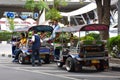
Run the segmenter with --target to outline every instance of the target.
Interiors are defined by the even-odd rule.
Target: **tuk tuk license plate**
[[[41,58],[45,58],[45,55],[40,55]]]
[[[90,62],[95,63],[99,63],[99,60],[93,60]]]

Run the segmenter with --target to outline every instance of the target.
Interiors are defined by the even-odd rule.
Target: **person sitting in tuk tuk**
[[[26,38],[24,33],[21,33],[20,36],[21,39],[19,39],[21,40],[16,43],[16,48],[14,52],[15,56],[13,62],[17,62],[18,60],[18,56],[20,52],[20,48],[21,48],[25,47],[27,42],[27,38]]]

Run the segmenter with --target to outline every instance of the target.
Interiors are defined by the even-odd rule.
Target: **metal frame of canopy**
[[[109,30],[109,29],[108,25],[102,24],[90,24],[86,25],[80,25],[67,27],[62,27],[54,32],[59,33],[61,33],[63,37],[63,32],[69,32],[67,33],[75,32],[79,32],[79,38],[80,36],[80,32],[83,31],[104,31]],[[61,43],[62,45],[63,43],[63,38]],[[70,34],[70,36],[71,36],[71,35]],[[63,46],[62,47],[63,49]]]
[[[80,36],[80,32],[83,31],[104,31],[109,30],[109,29],[108,25],[102,24],[90,24],[86,25],[80,25],[67,27],[62,27],[54,32],[58,33],[61,32],[63,33],[64,32],[79,32],[79,38]],[[63,44],[63,39],[62,42]]]
[[[109,29],[108,25],[102,24],[89,24],[87,25],[83,25],[73,26],[67,27],[63,27],[55,31],[56,32],[72,32],[85,31],[104,31]]]
[[[52,32],[53,31],[53,27],[48,25],[36,25],[38,26],[33,26],[28,29],[28,31],[37,30],[35,31],[42,32],[43,31],[48,32]]]
[[[14,32],[23,32],[21,31],[25,32],[35,30],[39,32],[39,31],[52,32],[53,30],[52,26],[46,25],[38,25],[36,26],[28,27],[18,28],[13,31]]]

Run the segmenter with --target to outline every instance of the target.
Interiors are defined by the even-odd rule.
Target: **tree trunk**
[[[36,22],[38,26],[39,25],[39,21],[42,14],[44,10],[43,8],[38,15],[38,18]],[[42,0],[44,1],[46,0]]]
[[[101,11],[103,11],[102,7],[103,9],[102,4],[102,0],[96,0],[97,9],[98,19],[99,23],[102,23],[103,12]]]
[[[42,9],[39,14],[38,17],[37,21],[36,22],[38,26],[39,24],[39,20],[44,10],[45,9]]]
[[[98,19],[100,24],[103,24],[110,25],[110,4],[111,0],[95,0],[97,5]],[[101,37],[103,40],[107,40],[109,37],[109,31],[100,31]]]

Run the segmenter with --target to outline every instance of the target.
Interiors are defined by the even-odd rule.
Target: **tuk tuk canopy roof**
[[[14,32],[27,32],[30,27],[20,27],[22,28],[18,28],[14,29],[13,33]]]
[[[23,32],[21,31],[25,32],[35,30],[38,32],[43,32],[41,31],[48,32],[52,32],[53,31],[53,27],[48,25],[38,25],[36,26],[28,27],[18,28],[13,31],[16,32]]]
[[[103,24],[89,24],[87,25],[82,25],[74,26],[66,27],[62,27],[59,29],[54,32],[72,32],[85,31],[102,31],[110,29],[109,28],[107,25]]]
[[[48,25],[38,25],[36,26],[30,27],[28,31],[30,31],[34,30],[38,32],[43,32],[41,31],[48,32],[52,32],[53,31],[53,27]]]

